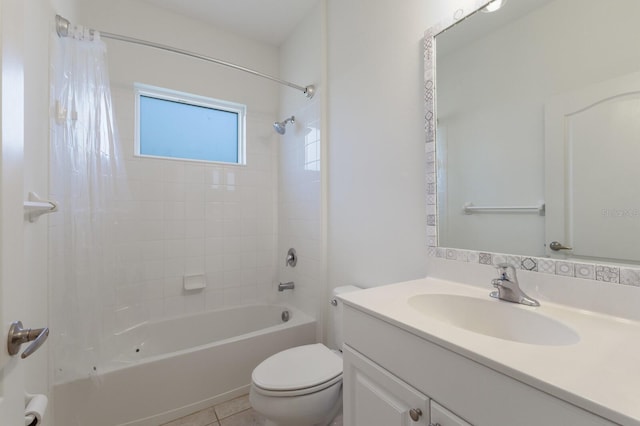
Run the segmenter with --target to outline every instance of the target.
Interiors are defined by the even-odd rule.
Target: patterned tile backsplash
[[[534,257],[473,251],[469,250],[435,247],[431,247],[428,255],[455,261],[495,266],[502,263],[508,263],[518,269],[541,273],[620,284],[640,287],[640,269],[606,265]]]

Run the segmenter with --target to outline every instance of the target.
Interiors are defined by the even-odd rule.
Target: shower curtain
[[[98,33],[77,26],[70,29],[69,37],[53,39],[53,48],[50,91],[51,101],[50,197],[58,201],[59,213],[51,217],[49,224],[50,311],[53,349],[52,358],[56,383],[100,373],[100,362],[106,346],[102,340],[105,308],[115,298],[114,287],[117,261],[119,212],[116,207],[126,196],[127,190],[121,183],[126,182],[112,106],[106,59],[106,48]]]

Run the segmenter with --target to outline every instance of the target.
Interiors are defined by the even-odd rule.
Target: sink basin
[[[409,298],[408,302],[411,307],[427,317],[473,332],[506,340],[529,344],[554,346],[571,345],[580,341],[579,336],[573,329],[558,321],[540,314],[530,308],[508,302],[489,299],[485,300],[471,297],[447,294],[421,294]]]

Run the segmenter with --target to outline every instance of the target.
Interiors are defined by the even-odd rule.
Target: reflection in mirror
[[[436,35],[436,122],[438,245],[446,247],[493,252],[623,262],[640,262],[640,245],[636,242],[640,229],[640,166],[640,73],[639,25],[640,3],[636,0],[529,0],[508,2],[496,13],[477,13]],[[553,240],[572,249],[555,251],[548,248]]]

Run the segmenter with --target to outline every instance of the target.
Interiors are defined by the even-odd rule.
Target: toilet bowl
[[[341,353],[320,343],[291,348],[275,354],[260,363],[253,371],[249,398],[253,409],[268,419],[267,426],[327,426],[342,411],[342,379],[343,365]],[[342,303],[332,301],[332,310],[334,337],[338,348],[342,348],[341,317]],[[333,295],[345,292],[359,290],[354,285],[334,288]]]
[[[252,407],[277,426],[312,426],[319,425],[326,426],[340,410],[342,406],[342,357],[321,344],[312,344],[289,349],[276,354],[262,362],[253,372],[250,399]]]

